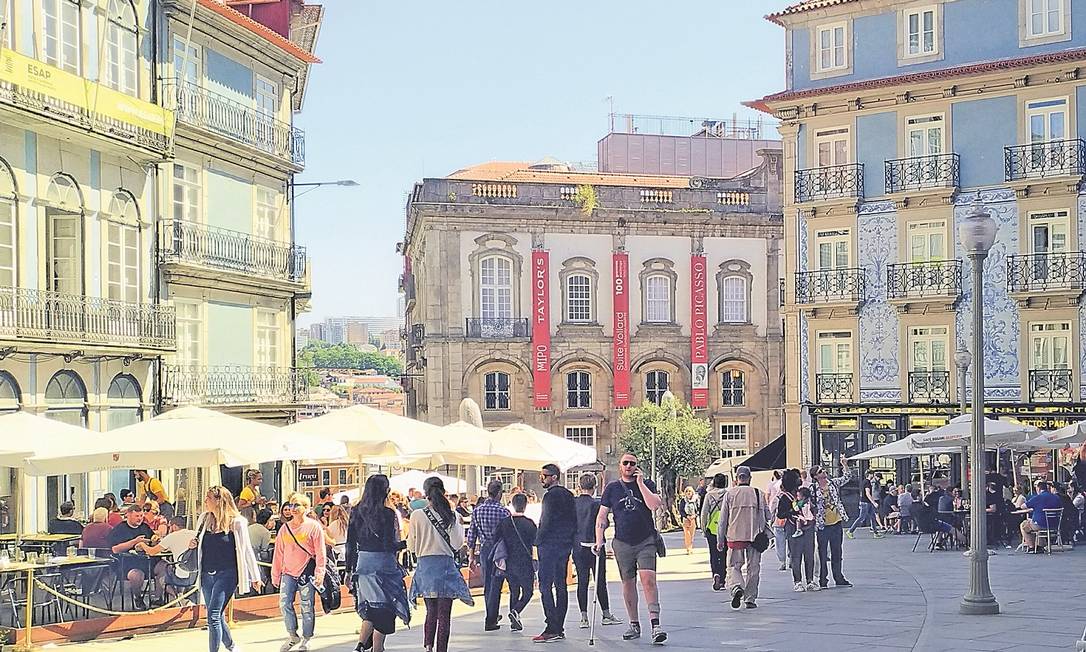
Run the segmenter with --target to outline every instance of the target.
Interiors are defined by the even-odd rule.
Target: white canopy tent
[[[1079,421],[1055,430],[1047,432],[1043,436],[1046,440],[1054,444],[1059,443],[1060,447],[1080,445],[1086,442],[1086,421]]]
[[[961,454],[964,447],[960,446],[920,447],[916,444],[914,438],[923,433],[914,433],[904,438],[850,457],[849,460],[866,460],[878,458],[899,459],[922,456],[946,454]]]
[[[468,489],[465,481],[439,474],[431,473],[420,470],[410,470],[390,478],[390,489],[406,496],[409,489],[413,488],[421,491],[425,480],[430,477],[435,475],[441,479],[448,493],[463,493]],[[361,489],[350,489],[336,494],[334,501],[338,504],[342,497],[346,496],[352,505],[357,501],[361,494]]]
[[[440,427],[380,410],[364,405],[358,405],[332,411],[319,417],[303,420],[284,428],[286,432],[346,443],[347,456],[353,460],[364,460],[370,463],[399,465],[407,462],[412,456],[421,457],[439,451],[443,444]]]
[[[508,460],[534,461],[535,465],[523,466],[507,463],[503,465],[514,468],[536,468],[548,463],[555,463],[562,471],[597,462],[597,454],[594,448],[534,428],[526,424],[521,423],[507,426],[493,432],[492,456],[497,459]]]

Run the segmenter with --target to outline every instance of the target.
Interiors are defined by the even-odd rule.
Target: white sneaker
[[[820,590],[820,588],[817,583],[811,582],[806,585],[806,591],[812,592],[816,592]]]
[[[796,582],[794,585],[793,591],[796,592],[803,592],[807,590],[805,586],[802,582]]]
[[[287,641],[284,642],[280,648],[280,652],[288,652],[301,642],[301,638],[296,635],[292,634]]]
[[[309,648],[310,638],[302,638],[296,649],[297,652],[309,652]]]

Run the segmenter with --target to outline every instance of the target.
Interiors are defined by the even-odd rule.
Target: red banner
[[[533,402],[534,408],[550,408],[550,351],[551,347],[549,325],[549,253],[541,250],[532,250],[532,344]]]
[[[708,407],[708,392],[707,303],[707,269],[706,258],[701,255],[691,255],[691,377],[692,381],[691,406],[697,408]]]
[[[628,254],[616,251],[613,255],[613,365],[614,387],[614,406],[618,408],[629,407],[631,384],[629,336],[629,271]]]

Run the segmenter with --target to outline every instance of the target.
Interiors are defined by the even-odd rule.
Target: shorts
[[[654,536],[650,536],[640,543],[631,545],[616,539],[612,542],[612,546],[620,577],[623,581],[636,578],[638,570],[656,571],[657,550]]]

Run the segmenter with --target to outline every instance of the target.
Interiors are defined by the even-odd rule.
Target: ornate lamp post
[[[962,415],[966,414],[967,410],[967,397],[966,393],[967,375],[971,360],[971,356],[969,352],[962,343],[955,354],[954,359],[958,373],[958,392],[960,404],[960,410]],[[968,453],[964,448],[960,457],[960,474],[963,492],[963,497],[968,497],[969,493],[966,480],[968,477]]]
[[[970,581],[969,588],[960,605],[960,613],[967,615],[999,614],[999,606],[991,590],[989,578],[986,533],[986,512],[984,506],[984,432],[983,428],[984,400],[983,263],[994,243],[998,227],[992,216],[979,205],[960,224],[959,236],[964,251],[972,262],[973,270],[973,415],[970,448],[972,468],[970,524],[971,530]]]

